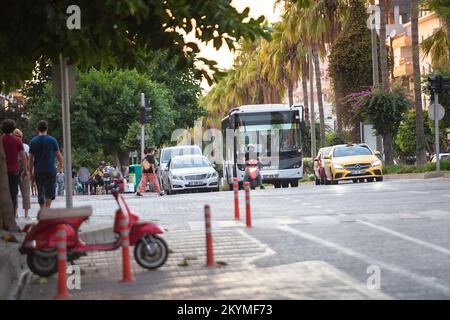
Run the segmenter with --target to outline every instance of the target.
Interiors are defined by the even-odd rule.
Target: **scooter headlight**
[[[29,249],[33,249],[36,248],[36,242],[35,240],[31,240],[31,241],[26,242],[24,246],[25,247]]]

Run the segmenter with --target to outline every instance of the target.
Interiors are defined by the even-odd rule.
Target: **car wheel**
[[[381,182],[379,181],[383,181],[383,177],[376,177],[376,179],[375,177],[376,181]]]
[[[322,184],[320,179],[316,178],[315,179],[315,185],[319,185]]]
[[[279,183],[274,183],[274,188],[281,188],[281,184]]]
[[[364,183],[365,181],[365,179],[364,178],[360,178],[359,181],[360,183]]]
[[[374,178],[367,178],[367,182],[373,182],[374,180]]]
[[[352,179],[353,183],[358,183],[358,179]]]

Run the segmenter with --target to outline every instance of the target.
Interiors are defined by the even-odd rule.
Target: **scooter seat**
[[[70,208],[42,208],[38,213],[37,218],[39,221],[56,219],[76,217],[87,217],[91,216],[93,211],[91,206],[82,206],[84,207]]]

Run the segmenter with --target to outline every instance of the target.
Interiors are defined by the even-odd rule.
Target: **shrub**
[[[303,172],[304,176],[312,174],[314,174],[313,166],[313,162],[312,158],[303,158]]]

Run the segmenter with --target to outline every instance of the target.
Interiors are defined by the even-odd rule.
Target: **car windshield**
[[[372,155],[372,153],[369,148],[353,145],[355,146],[348,146],[338,147],[334,149],[334,153],[333,156],[336,157],[356,156],[361,155]]]
[[[191,158],[176,158],[172,159],[172,166],[171,164],[172,169],[197,168],[204,167],[210,167],[210,163],[209,162],[206,158],[198,157],[193,157]]]
[[[162,151],[161,162],[162,163],[168,163],[172,158],[176,156],[189,155],[198,155],[202,154],[198,147],[184,147],[186,148],[181,148],[167,149]]]
[[[331,151],[331,147],[326,147],[328,148],[322,148],[320,152],[322,157],[329,155],[330,151]]]

